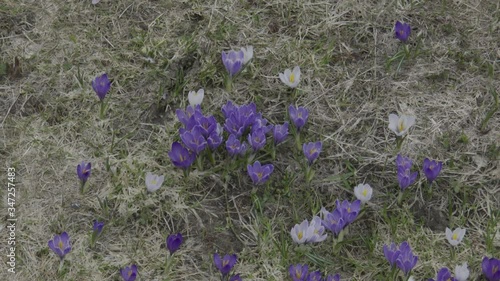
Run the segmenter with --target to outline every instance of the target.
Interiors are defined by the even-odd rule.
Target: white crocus
[[[323,241],[327,238],[327,234],[325,232],[325,228],[322,224],[321,222],[321,218],[317,216],[314,216],[309,226],[307,233],[307,241],[305,242],[310,242],[314,243]]]
[[[190,91],[188,94],[188,100],[191,106],[194,106],[199,105],[202,103],[204,96],[204,89],[200,89],[196,92],[194,91]]]
[[[446,232],[446,237],[449,243],[453,246],[460,244],[466,232],[466,229],[456,228],[456,229],[452,231],[448,228],[446,228],[445,234]]]
[[[159,176],[148,172],[146,175],[146,185],[148,192],[153,192],[159,189],[161,186],[164,180],[164,176]]]
[[[464,281],[468,278],[470,273],[467,264],[467,262],[464,262],[461,266],[459,265],[458,264],[455,268],[454,274],[455,272],[455,279],[458,281]]]
[[[307,242],[308,236],[309,224],[308,220],[304,220],[300,225],[296,224],[291,230],[291,234],[293,241],[299,244],[303,244],[303,243]]]
[[[295,66],[293,70],[287,69],[283,73],[279,73],[279,77],[281,81],[287,85],[292,88],[296,88],[300,80],[300,76],[301,74],[299,66]]]
[[[395,114],[390,114],[389,117],[389,129],[393,131],[397,136],[403,136],[408,132],[409,128],[413,126],[415,123],[416,118],[413,116],[403,115],[399,116]]]
[[[358,184],[354,189],[354,193],[358,200],[359,200],[363,203],[365,203],[370,200],[372,196],[373,190],[369,184]]]
[[[250,46],[243,47],[242,46],[241,51],[243,51],[244,55],[244,59],[243,63],[246,64],[253,58],[253,46],[249,45]]]

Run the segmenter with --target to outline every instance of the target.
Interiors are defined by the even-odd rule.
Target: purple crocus
[[[53,239],[48,241],[48,245],[51,250],[60,257],[61,260],[70,252],[72,248],[70,243],[69,236],[66,232],[64,232],[60,234],[62,235],[55,235]]]
[[[289,270],[290,277],[291,277],[293,281],[304,281],[305,279],[308,275],[308,266],[306,265],[298,264],[296,265],[290,265]]]
[[[222,106],[221,110],[223,114],[225,119],[229,118],[231,115],[238,111],[238,106],[233,104],[231,101],[227,101],[227,103],[226,104]]]
[[[402,156],[401,154],[398,154],[396,158],[396,165],[398,168],[411,169],[413,161],[412,163],[412,160],[410,158]]]
[[[226,141],[226,148],[230,156],[233,157],[236,155],[244,155],[247,149],[247,145],[243,142],[243,143],[234,135],[232,133]]]
[[[169,250],[170,254],[171,255],[178,250],[183,242],[183,237],[181,233],[177,233],[179,234],[171,234],[167,237],[166,242],[167,249]]]
[[[77,173],[78,177],[82,183],[83,184],[85,184],[89,177],[91,173],[91,164],[90,162],[86,163],[83,160],[81,163],[77,165]]]
[[[500,279],[500,260],[495,258],[489,258],[485,256],[482,261],[482,272],[488,281],[499,281]]]
[[[197,125],[191,131],[185,130],[187,129],[181,128],[179,129],[180,137],[186,147],[198,155],[206,148],[208,144],[207,144],[206,140],[203,136],[201,127]]]
[[[452,277],[452,275],[448,268],[441,268],[437,275],[437,276],[436,280],[432,279],[427,280],[429,281],[456,281],[456,279]]]
[[[311,165],[318,157],[322,149],[322,142],[320,141],[316,142],[310,142],[306,144],[305,142],[303,145],[303,152],[308,161],[308,164]]]
[[[226,254],[221,260],[221,258],[218,253],[214,253],[214,262],[215,266],[219,269],[223,276],[226,276],[232,269],[236,263],[237,262],[237,258],[236,254],[230,255]]]
[[[328,275],[325,280],[326,281],[340,281],[340,275],[338,274],[334,274],[336,275]]]
[[[404,190],[415,182],[417,178],[418,174],[418,172],[411,173],[412,161],[412,160],[399,154],[396,157],[397,175],[398,180],[401,190]]]
[[[395,266],[397,260],[400,254],[400,251],[396,244],[393,241],[390,245],[390,246],[385,245],[383,246],[383,250],[385,257],[390,264],[391,266],[391,268]]]
[[[192,165],[196,158],[196,155],[185,148],[178,142],[173,142],[171,150],[168,154],[172,162],[175,166],[183,169],[187,169]]]
[[[265,146],[266,142],[266,136],[264,131],[263,128],[260,128],[249,134],[248,137],[248,143],[251,145],[254,152],[258,151],[260,149]]]
[[[290,123],[286,122],[282,125],[275,125],[273,129],[273,136],[275,145],[276,145],[283,142],[287,137],[289,133],[288,128],[289,128],[289,124]]]
[[[406,241],[401,244],[399,248],[399,252],[400,252],[396,260],[396,264],[399,269],[400,269],[408,276],[410,272],[415,266],[418,260],[418,257],[414,255],[409,245]]]
[[[296,128],[300,131],[300,130],[306,123],[308,119],[308,111],[307,109],[303,107],[299,107],[297,108],[290,104],[289,109],[289,115],[291,120],[294,124]]]
[[[128,266],[124,268],[120,269],[120,273],[124,281],[134,281],[136,278],[138,273],[137,271],[137,267],[135,264],[128,267]]]
[[[361,202],[360,200],[356,200],[351,203],[345,199],[342,203],[338,200],[336,200],[336,203],[337,209],[341,214],[346,226],[352,223],[357,217],[361,209]]]
[[[198,123],[193,124],[193,120],[196,120],[196,118],[190,118],[196,115],[195,114],[199,116],[199,117],[203,116],[200,105],[193,106],[189,105],[191,106],[187,106],[186,110],[177,109],[176,111],[176,115],[179,121],[189,130],[197,124]]]
[[[258,185],[265,183],[269,178],[274,169],[274,167],[272,164],[268,164],[261,166],[260,162],[256,161],[253,165],[247,165],[247,171],[249,176],[251,177],[253,184]]]
[[[101,234],[105,223],[104,222],[100,222],[96,220],[94,220],[93,223],[93,231],[95,234],[97,236]]]
[[[411,171],[410,169],[398,168],[397,175],[398,180],[401,190],[404,190],[415,182],[417,178],[418,174],[418,172],[411,173]]]
[[[209,136],[206,140],[207,140],[208,147],[212,150],[216,150],[222,143],[223,141],[223,137],[221,133],[220,133],[216,130],[214,130]]]
[[[442,168],[442,162],[440,162],[426,158],[425,157],[423,164],[423,171],[429,182],[430,183],[431,183],[436,179],[440,172]]]
[[[225,67],[228,72],[230,77],[232,77],[238,73],[242,68],[244,60],[244,52],[240,50],[241,51],[237,51],[231,50],[227,53],[223,51],[222,52],[222,61]]]
[[[102,101],[104,99],[110,88],[111,84],[106,73],[102,74],[104,75],[98,76],[92,81],[92,87],[95,92],[100,100]]]
[[[403,42],[406,42],[411,33],[411,29],[410,25],[406,23],[402,23],[399,21],[398,20],[395,24],[395,34],[396,38]]]
[[[260,113],[258,114],[257,114],[253,123],[252,124],[251,129],[251,133],[252,133],[259,129],[262,129],[266,135],[273,130],[274,126],[275,125],[269,124],[268,125],[268,120],[264,118],[262,118],[262,114]]]
[[[237,275],[233,275],[229,280],[230,281],[242,281],[242,279],[239,274],[235,274]]]
[[[319,271],[310,272],[305,280],[308,281],[321,281],[322,279],[322,275],[321,271],[317,270]]]
[[[325,209],[322,209],[323,216],[322,225],[336,235],[340,235],[338,234],[343,230],[346,225],[346,224],[343,217],[342,218],[342,213],[337,209],[333,210],[331,213],[326,211]]]

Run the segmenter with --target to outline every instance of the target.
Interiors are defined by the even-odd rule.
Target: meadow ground
[[[213,252],[238,254],[238,263],[233,270],[247,280],[288,280],[288,266],[302,262],[323,272],[340,273],[343,280],[391,280],[382,248],[385,243],[408,241],[419,259],[413,273],[417,280],[434,277],[438,269],[468,262],[472,280],[480,280],[482,256],[500,258],[500,117],[496,95],[500,90],[500,2],[495,0],[395,1],[346,0],[342,1],[226,0],[159,1],[103,0],[95,6],[89,1],[29,1],[1,0],[0,5],[0,105],[2,170],[16,168],[16,275],[7,272],[7,242],[3,237],[0,280],[121,280],[119,269],[134,263],[139,267],[139,280],[217,280],[221,277],[213,263]],[[229,99],[239,104],[255,102],[259,111],[273,124],[285,122],[287,106],[292,103],[309,108],[304,141],[323,141],[323,150],[314,166],[316,174],[310,185],[306,185],[298,162],[303,156],[296,151],[293,137],[278,148],[270,190],[260,187],[252,198],[253,187],[245,169],[232,171],[227,180],[209,164],[204,171],[194,170],[187,179],[172,164],[167,154],[173,141],[179,140],[175,110],[187,106],[187,91],[205,88],[204,112],[223,122],[220,108]],[[321,243],[298,247],[289,235],[291,227],[317,214],[322,205],[331,210],[336,199],[354,200],[353,187],[360,183],[369,183],[374,189],[373,197],[338,248],[332,247],[332,237]],[[444,161],[444,168],[430,194],[422,177],[408,189],[401,205],[396,203],[397,192],[395,134],[388,129],[389,113],[415,114],[416,121],[400,151],[414,160],[414,170],[421,170],[424,157]],[[221,51],[253,44],[255,58],[237,78],[231,91],[225,91]],[[105,119],[99,118],[99,102],[91,86],[92,79],[105,72],[113,80]],[[409,23],[413,28],[408,44],[411,55],[402,62],[387,63],[404,45],[394,37],[393,28],[397,20]],[[64,230],[70,233],[72,248],[60,273],[58,257],[48,249],[47,241]],[[179,232],[186,238],[169,273],[165,272],[165,236]],[[278,78],[278,73],[299,64],[301,69],[300,93],[294,101],[290,90]],[[85,194],[80,194],[75,166],[83,160],[93,162]],[[446,227],[467,229],[463,243],[452,252],[443,232]],[[146,194],[145,172],[165,175],[163,186],[154,194]],[[93,250],[88,246],[93,219],[105,220],[107,226]],[[7,171],[1,176],[3,201],[1,232],[7,238]],[[260,154],[261,162],[271,163],[268,155]],[[97,199],[108,201],[106,210]]]

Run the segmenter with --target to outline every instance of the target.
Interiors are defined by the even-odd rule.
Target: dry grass
[[[136,262],[140,280],[216,280],[220,277],[212,261],[213,252],[238,253],[239,261],[235,269],[246,280],[288,280],[287,266],[301,262],[326,272],[340,272],[344,280],[387,280],[388,265],[382,253],[382,244],[407,240],[420,258],[414,273],[418,280],[433,277],[438,268],[468,261],[472,280],[480,280],[480,260],[484,255],[500,257],[500,167],[499,163],[500,115],[494,113],[483,131],[479,125],[493,106],[492,89],[500,93],[500,4],[496,0],[474,1],[298,1],[222,0],[198,1],[103,1],[94,7],[89,1],[23,1],[5,0],[0,3],[0,77],[1,163],[17,169],[17,275],[1,272],[3,280],[120,280],[119,269]],[[260,215],[252,205],[251,185],[244,171],[234,173],[225,194],[220,174],[196,171],[186,180],[166,156],[172,142],[178,138],[175,109],[185,107],[188,90],[205,88],[204,112],[219,115],[220,106],[229,99],[239,104],[255,101],[258,109],[273,123],[284,122],[287,105],[293,102],[311,110],[305,140],[323,140],[324,146],[311,187],[306,188],[302,176],[291,180],[291,196],[271,194]],[[322,205],[331,208],[336,198],[353,200],[352,187],[361,182],[370,183],[376,191],[362,218],[355,222],[339,254],[333,254],[329,241],[312,247],[307,255],[297,250],[288,233],[293,225],[311,217]],[[445,166],[431,198],[426,198],[423,179],[411,187],[402,206],[394,204],[396,190],[394,136],[387,128],[389,112],[415,114],[417,121],[401,151],[415,160],[419,169],[425,156],[443,161]],[[223,67],[220,61],[220,51],[253,44],[256,56],[251,66],[235,81],[232,94],[223,90]],[[392,27],[396,20],[408,21],[414,29],[409,44],[419,54],[403,62],[400,70],[384,65],[402,44],[393,37]],[[292,140],[279,150],[273,188],[280,191],[287,182],[286,175],[301,174],[291,152]],[[89,82],[104,71],[113,79],[107,119],[99,120],[99,105]],[[47,241],[64,230],[70,234],[73,250],[67,257],[64,273],[57,273],[57,257],[47,248]],[[169,279],[165,273],[165,236],[180,231],[187,237]],[[299,64],[302,69],[301,93],[295,102],[276,74]],[[467,227],[466,239],[451,259],[443,228]],[[93,169],[87,192],[80,196],[74,168],[82,160],[92,161]],[[165,175],[166,181],[158,192],[145,198],[144,176],[147,171]],[[106,230],[95,249],[89,249],[88,239],[94,218],[106,220]],[[1,70],[17,56],[20,61],[20,74]],[[104,213],[96,197],[110,199],[111,214]]]

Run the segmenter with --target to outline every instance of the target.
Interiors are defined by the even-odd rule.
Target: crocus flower
[[[495,258],[489,258],[485,256],[482,261],[482,272],[488,281],[499,281],[500,279],[500,260]]]
[[[263,129],[261,128],[258,129],[248,135],[248,143],[251,145],[254,152],[258,151],[260,149],[265,146],[266,142],[266,136]]]
[[[396,244],[394,242],[389,245],[390,246],[384,245],[383,248],[384,256],[390,264],[391,266],[391,268],[395,266],[397,260],[400,254],[400,251]]]
[[[466,281],[469,276],[470,273],[467,264],[467,262],[465,262],[461,265],[457,265],[454,270],[455,278],[458,281]]]
[[[429,279],[429,281],[456,281],[456,279],[451,276],[451,273],[448,268],[441,268],[438,273],[437,276],[436,280],[432,279]]]
[[[293,281],[304,281],[308,274],[308,266],[306,265],[299,264],[295,265],[290,265],[289,270],[290,277],[291,277]]]
[[[445,231],[446,237],[448,241],[452,246],[456,246],[461,243],[461,242],[463,239],[466,232],[466,229],[458,228],[452,231],[447,227]]]
[[[96,77],[92,82],[92,87],[93,89],[96,93],[98,97],[101,101],[104,99],[110,88],[111,84],[106,73],[104,74]]]
[[[203,97],[205,97],[205,90],[201,89],[199,89],[198,92],[193,91],[189,91],[188,96],[188,100],[190,105],[193,106],[200,105],[203,101]]]
[[[418,260],[418,257],[414,255],[408,243],[406,241],[401,244],[399,248],[399,252],[400,252],[396,260],[396,264],[399,269],[400,269],[408,276],[409,272],[414,268]]]
[[[70,243],[69,236],[66,232],[64,232],[60,234],[62,235],[55,235],[53,239],[48,241],[48,245],[50,249],[62,259],[70,252],[72,248]]]
[[[327,234],[325,232],[325,228],[322,224],[320,217],[315,216],[311,222],[311,224],[309,224],[308,220],[304,220],[300,225],[296,224],[291,230],[291,234],[293,241],[299,244],[303,244],[309,242],[313,243],[318,242],[322,242],[327,238]]]
[[[227,101],[227,103],[226,104],[222,106],[221,110],[223,113],[225,119],[229,118],[232,114],[235,114],[238,110],[238,106],[233,104],[231,101]]]
[[[323,215],[322,225],[323,225],[329,230],[336,235],[340,235],[338,234],[343,230],[346,225],[346,224],[343,217],[342,218],[342,213],[337,209],[333,210],[333,212],[328,212],[324,207],[320,210]]]
[[[298,131],[304,126],[307,121],[308,117],[308,111],[307,109],[303,107],[299,107],[297,108],[290,104],[289,109],[289,115],[291,120],[294,124]]]
[[[308,228],[307,234],[308,234],[307,242],[315,243],[324,241],[327,237],[327,235],[325,232],[325,227],[323,226],[321,218],[317,216],[314,216]]]
[[[415,182],[417,178],[418,174],[418,172],[411,173],[411,171],[409,168],[407,169],[399,167],[397,171],[397,176],[398,180],[401,190],[404,190]]]
[[[135,264],[128,267],[128,266],[124,268],[120,269],[120,271],[121,275],[124,280],[125,281],[133,281],[136,279],[137,275],[137,267]]]
[[[253,57],[253,46],[250,45],[248,46],[240,48],[244,55],[243,64],[247,64]]]
[[[319,271],[310,272],[305,280],[308,281],[321,281],[322,279],[322,273],[318,270]]]
[[[410,25],[406,23],[402,23],[399,21],[397,21],[395,25],[395,34],[396,38],[403,42],[406,42],[411,33],[411,29]]]
[[[98,236],[101,234],[105,223],[104,222],[100,222],[96,220],[94,220],[93,223],[93,231],[97,237]]]
[[[244,60],[244,52],[240,50],[241,51],[237,51],[231,50],[227,53],[223,51],[222,52],[222,61],[225,67],[228,72],[230,77],[231,77],[237,74],[242,68]]]
[[[275,167],[271,164],[261,165],[259,161],[257,161],[252,165],[247,165],[247,171],[249,176],[251,177],[253,184],[258,185],[265,183],[269,178]]]
[[[438,162],[434,160],[430,160],[427,158],[425,158],[423,164],[423,171],[429,182],[430,183],[431,183],[436,179],[440,172],[442,168],[442,162]]]
[[[365,203],[369,201],[370,200],[372,196],[373,190],[369,184],[358,184],[354,189],[354,193],[357,199],[361,201],[361,203]]]
[[[410,116],[404,115],[399,116],[395,114],[390,114],[389,117],[389,129],[393,131],[398,137],[404,136],[408,131],[410,127],[414,125],[415,123],[416,118],[414,116]]]
[[[229,280],[230,281],[242,281],[242,279],[239,274],[235,274],[237,275],[233,275]]]
[[[293,70],[287,69],[283,73],[279,73],[279,77],[282,82],[288,86],[292,88],[296,88],[300,80],[301,71],[299,66],[295,66]]]
[[[288,128],[290,123],[286,122],[282,125],[275,125],[273,128],[273,136],[275,145],[276,145],[283,142],[287,137],[289,133]]]
[[[256,130],[261,129],[264,131],[264,134],[267,134],[273,130],[274,126],[275,125],[269,124],[268,125],[268,120],[264,118],[262,118],[262,114],[260,113],[258,114],[257,114],[254,121],[251,126],[251,133],[254,133]]]
[[[410,158],[402,156],[403,155],[398,154],[396,158],[396,164],[397,168],[411,169],[412,165],[412,161]]]
[[[183,169],[187,169],[192,165],[196,158],[196,155],[185,148],[178,142],[173,142],[171,150],[168,154],[172,162],[175,166]]]
[[[233,157],[236,155],[244,155],[247,149],[247,147],[245,143],[241,143],[238,138],[234,135],[232,133],[226,141],[226,148],[230,156]]]
[[[171,255],[178,250],[183,242],[183,237],[181,233],[177,233],[179,234],[171,234],[167,237],[166,242],[167,249],[169,250],[170,254]]]
[[[86,181],[87,181],[91,173],[91,163],[85,163],[83,160],[81,163],[77,165],[77,174],[80,180],[84,185]]]
[[[195,126],[191,131],[181,128],[179,129],[180,137],[183,142],[185,146],[198,155],[206,148],[208,144],[202,134],[202,130],[200,126]]]
[[[225,276],[229,273],[236,263],[237,262],[237,258],[236,254],[230,255],[226,254],[221,260],[221,258],[218,253],[214,253],[214,262],[215,266],[219,269],[223,276]]]
[[[295,243],[302,244],[306,242],[308,238],[308,234],[307,232],[309,228],[309,223],[307,219],[300,224],[301,225],[297,224],[291,229],[291,234],[292,238]]]
[[[145,179],[148,192],[153,192],[159,189],[161,186],[164,180],[164,175],[160,176],[153,174],[150,172],[149,171],[146,175],[146,179]]]
[[[325,280],[326,281],[340,281],[340,275],[338,274],[334,274],[336,275],[328,275]]]
[[[310,142],[306,144],[305,142],[303,145],[303,152],[308,161],[308,164],[311,165],[318,157],[322,149],[322,142],[320,141],[316,142]]]
[[[176,112],[177,119],[189,130],[197,124],[191,124],[192,122],[191,117],[195,115],[197,113],[201,116],[203,115],[201,111],[201,109],[200,105],[193,106],[189,105],[191,106],[187,106],[186,110],[177,109]]]
[[[222,143],[223,142],[223,138],[222,133],[220,133],[214,130],[209,136],[206,140],[207,140],[208,147],[212,150],[216,150]]]
[[[361,209],[361,202],[360,200],[356,200],[351,203],[347,200],[342,201],[336,200],[336,208],[341,214],[346,226],[354,222],[358,215]]]

